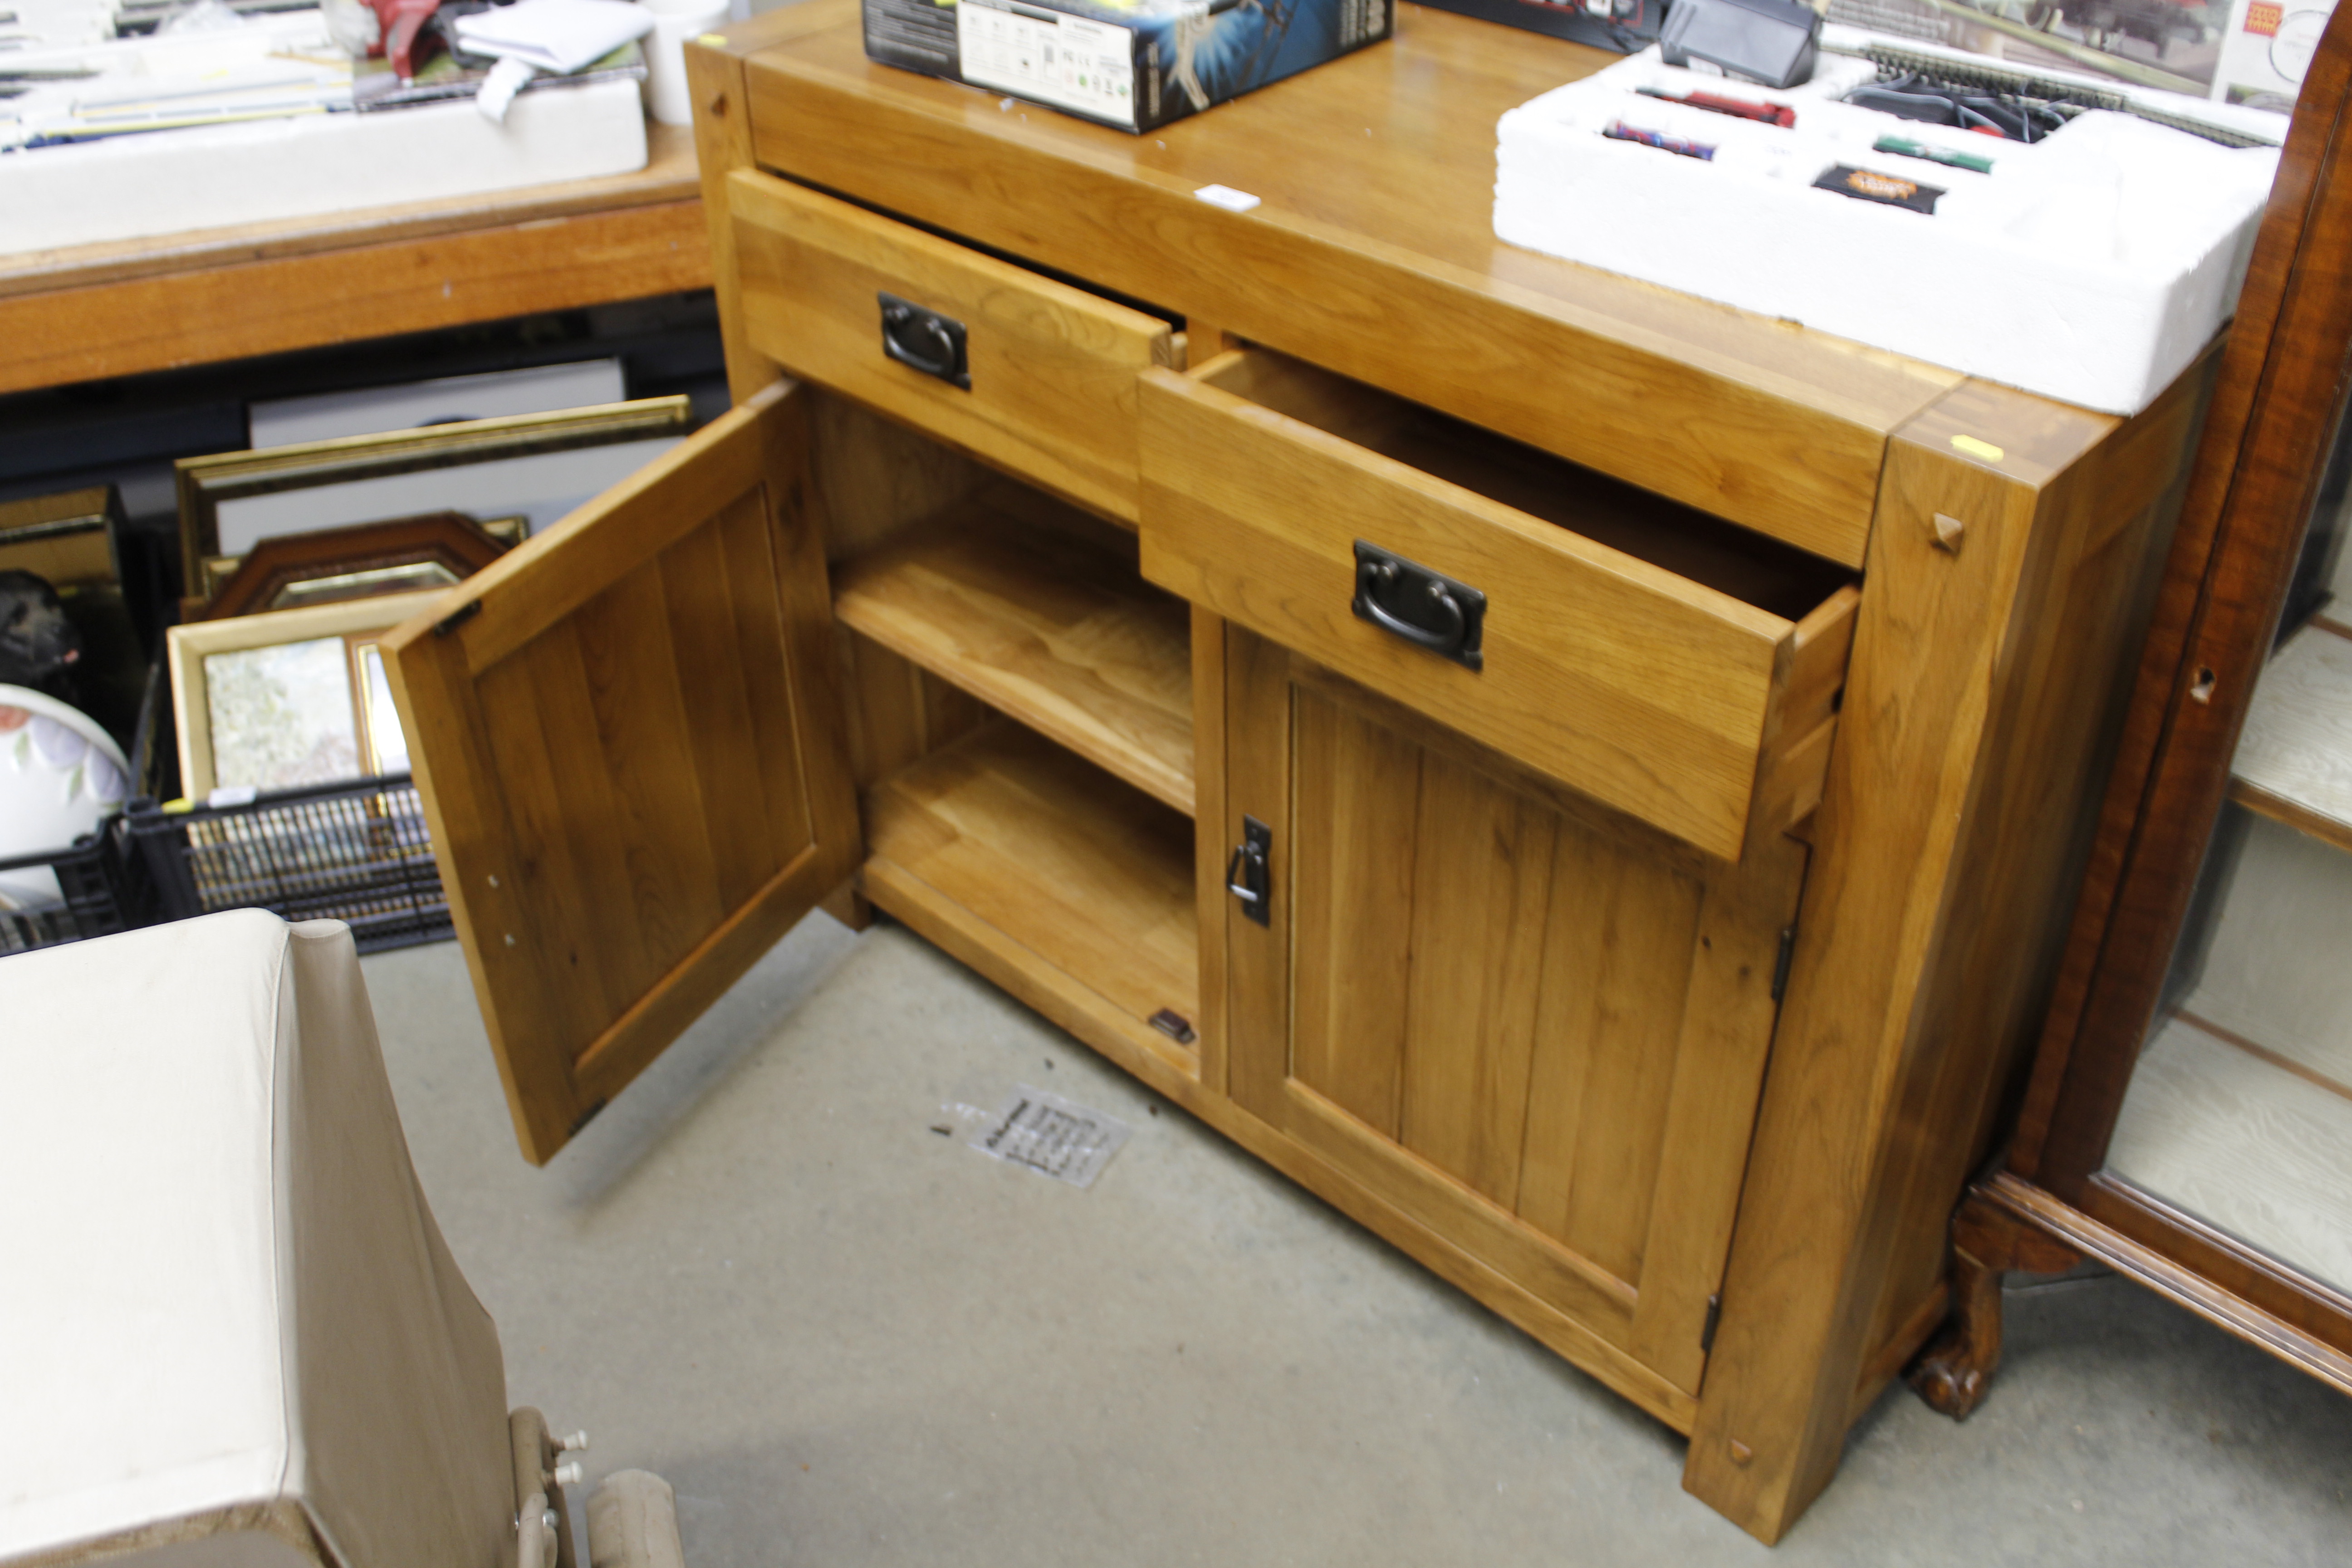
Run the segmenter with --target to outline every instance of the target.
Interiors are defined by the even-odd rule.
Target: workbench
[[[389,207],[47,251],[0,255],[0,394],[293,351],[709,287],[713,280],[689,132],[650,124],[648,165],[633,174]]]
[[[2044,999],[2104,760],[2203,401],[2210,356],[2130,420],[2089,412],[1496,242],[1489,222],[1496,117],[1613,57],[1407,5],[1393,39],[1140,137],[866,61],[855,0],[807,0],[688,50],[734,410],[617,489],[456,589],[386,644],[451,903],[525,1154],[546,1161],[812,907],[890,913],[1689,1438],[1685,1486],[1763,1540],[1778,1539],[1834,1472],[1846,1431],[1946,1314],[1946,1223]],[[1195,195],[1213,184],[1259,198],[1243,212]]]

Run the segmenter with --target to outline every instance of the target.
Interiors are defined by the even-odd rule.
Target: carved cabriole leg
[[[2000,1359],[2002,1327],[2002,1280],[2011,1270],[2055,1274],[2080,1263],[2080,1252],[1971,1189],[1952,1220],[1951,1318],[1905,1373],[1912,1387],[1929,1406],[1957,1420],[1964,1420],[1981,1403]]]

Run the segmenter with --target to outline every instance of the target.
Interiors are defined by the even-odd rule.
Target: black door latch
[[[1270,858],[1272,841],[1271,827],[1255,818],[1245,815],[1244,842],[1233,850],[1227,871],[1228,890],[1242,903],[1244,916],[1260,926],[1270,927],[1271,885]]]

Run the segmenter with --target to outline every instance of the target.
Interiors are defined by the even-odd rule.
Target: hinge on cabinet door
[[[1783,999],[1791,966],[1797,927],[1792,923],[1780,932],[1770,991],[1771,1000],[1777,1004]]]
[[[446,637],[479,613],[482,608],[482,601],[478,598],[467,604],[435,624],[432,629],[436,637]]]
[[[1244,841],[1234,849],[1227,869],[1228,891],[1242,902],[1244,917],[1262,926],[1270,926],[1271,888],[1270,858],[1272,837],[1270,826],[1252,816],[1244,816]]]
[[[1721,1310],[1721,1297],[1719,1292],[1709,1296],[1700,1338],[1700,1348],[1703,1354],[1710,1352],[1718,1327]]]

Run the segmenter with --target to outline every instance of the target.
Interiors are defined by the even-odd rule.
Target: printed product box
[[[983,88],[1126,130],[1144,132],[1391,36],[1393,0],[863,0],[864,38],[869,58]]]

